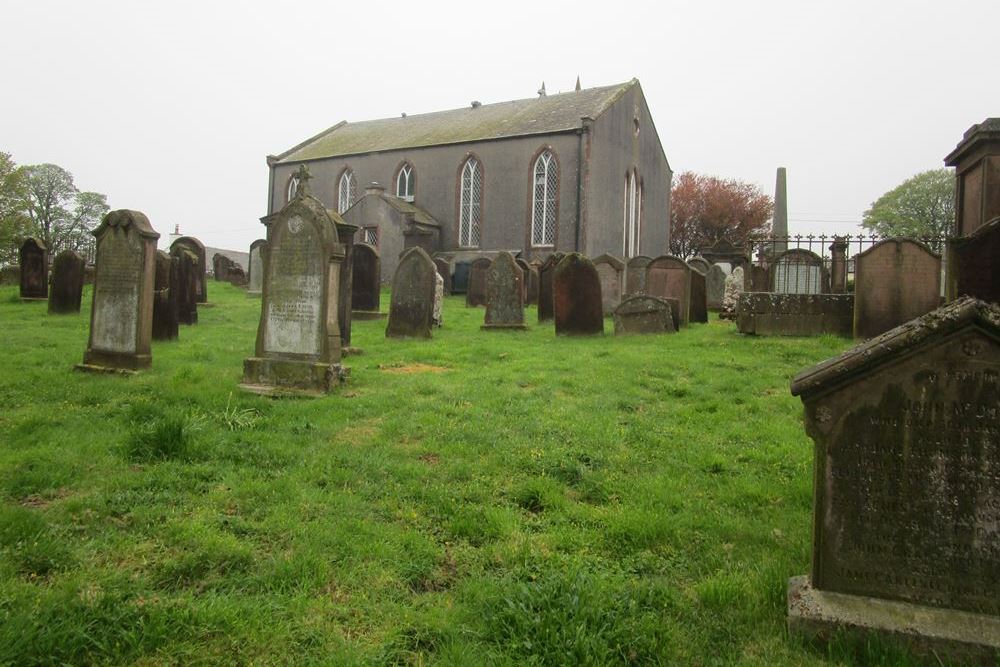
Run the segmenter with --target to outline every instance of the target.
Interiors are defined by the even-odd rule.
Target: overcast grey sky
[[[970,125],[1000,113],[1000,72],[997,68],[996,27],[1000,22],[998,0],[916,2],[874,1],[526,2],[164,2],[9,0],[2,4],[0,147],[21,164],[54,162],[73,172],[79,188],[107,193],[111,207],[143,210],[165,238],[175,224],[211,246],[242,249],[265,232],[257,219],[266,213],[267,153],[279,153],[341,120],[353,121],[463,107],[473,99],[487,103],[534,96],[543,79],[550,93],[571,90],[578,74],[585,88],[639,78],[674,174],[689,170],[750,181],[773,194],[775,167],[787,166],[791,232],[850,232],[872,200],[914,173],[939,166]]]

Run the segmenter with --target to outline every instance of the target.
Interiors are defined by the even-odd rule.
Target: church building
[[[577,251],[593,257],[606,253],[626,258],[642,254],[654,257],[667,251],[672,173],[638,80],[620,84],[546,95],[544,85],[535,98],[490,104],[472,103],[466,108],[353,123],[341,122],[281,154],[266,158],[270,170],[269,215],[283,208],[298,186],[294,173],[304,163],[310,171],[312,194],[360,229],[355,241],[373,244],[380,251],[384,279],[391,277],[400,251],[414,245],[452,260],[503,250],[518,252],[527,260],[543,259],[553,251]]]

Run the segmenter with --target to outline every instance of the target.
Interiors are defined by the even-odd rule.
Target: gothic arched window
[[[344,213],[354,203],[356,195],[356,184],[353,172],[349,169],[345,169],[340,178],[338,190],[338,213]]]
[[[481,207],[483,178],[481,165],[475,157],[469,157],[464,164],[461,171],[459,209],[459,246],[466,247],[478,247],[480,242]]]
[[[626,258],[637,256],[640,251],[642,192],[642,186],[636,170],[633,169],[625,178],[625,195],[623,221],[623,253]]]
[[[532,181],[533,185],[531,235],[531,246],[553,246],[555,242],[558,182],[558,164],[553,153],[549,150],[545,150],[536,160],[533,169]]]
[[[409,163],[404,163],[400,168],[397,174],[396,185],[396,196],[401,199],[411,202],[414,200],[414,171],[412,167]]]

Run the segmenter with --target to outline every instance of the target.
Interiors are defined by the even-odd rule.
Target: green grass
[[[812,447],[801,426],[801,405],[787,390],[792,374],[847,347],[836,338],[790,339],[740,338],[730,324],[715,321],[669,336],[556,339],[551,324],[520,332],[482,332],[482,309],[465,309],[459,296],[445,300],[445,327],[430,341],[386,340],[383,322],[355,322],[350,381],[338,393],[316,400],[269,399],[238,392],[243,360],[253,349],[260,302],[222,283],[211,284],[212,306],[174,342],[153,344],[153,369],[131,378],[74,373],[87,341],[89,291],[80,316],[47,316],[44,303],[18,303],[12,287],[0,289],[4,341],[0,383],[0,664],[101,663],[591,665],[618,664],[906,664],[906,657],[880,646],[817,648],[800,644],[785,634],[785,582],[809,568]]]

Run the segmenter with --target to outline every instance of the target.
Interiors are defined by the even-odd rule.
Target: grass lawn
[[[355,322],[354,341],[365,353],[345,359],[352,377],[337,393],[321,399],[269,399],[239,392],[243,358],[252,355],[261,301],[214,281],[196,327],[182,327],[180,341],[153,344],[153,369],[131,378],[73,373],[86,347],[90,299],[88,287],[81,315],[48,316],[45,303],[19,303],[15,288],[0,288],[0,602],[0,664],[73,663],[212,664],[731,664],[770,665],[850,664],[852,654],[842,644],[828,650],[801,645],[785,633],[785,590],[788,577],[809,571],[813,448],[801,425],[801,404],[787,389],[793,374],[848,347],[838,338],[789,339],[740,337],[731,324],[714,320],[668,336],[612,337],[576,339],[559,338],[528,309],[528,332],[480,332],[483,309],[466,309],[460,296],[445,299],[445,324],[432,341],[386,340],[383,322]],[[870,645],[859,658],[871,664],[905,664],[905,657]]]

